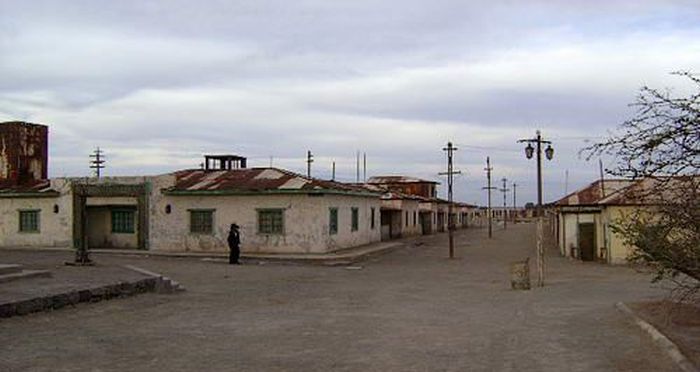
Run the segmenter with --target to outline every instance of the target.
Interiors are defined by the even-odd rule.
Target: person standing
[[[231,224],[229,234],[227,239],[230,251],[229,260],[229,264],[240,264],[239,260],[240,254],[240,240],[239,225],[235,224]]]

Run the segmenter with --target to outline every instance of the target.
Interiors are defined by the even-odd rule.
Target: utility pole
[[[492,238],[492,212],[491,195],[491,191],[498,188],[491,186],[491,173],[493,169],[490,165],[490,159],[491,158],[487,157],[486,162],[487,166],[483,169],[487,172],[487,187],[481,188],[488,190],[488,202],[487,206],[488,228],[488,234],[489,238]]]
[[[538,193],[537,216],[537,239],[536,250],[537,258],[538,280],[538,287],[544,287],[544,266],[543,227],[542,191],[543,186],[542,181],[542,144],[548,145],[544,152],[547,159],[551,160],[554,154],[554,150],[551,146],[551,141],[542,139],[541,132],[537,129],[535,138],[517,140],[520,143],[527,143],[525,150],[527,159],[533,158],[533,154],[536,150],[537,170],[537,189]],[[531,144],[536,144],[535,149]]]
[[[363,182],[366,183],[367,179],[367,157],[366,153],[367,152],[363,153]]]
[[[90,156],[92,158],[90,168],[94,169],[96,177],[100,179],[101,173],[101,169],[105,168],[104,152],[98,146]]]
[[[446,147],[442,150],[447,152],[447,172],[439,174],[443,175],[447,175],[448,185],[448,223],[449,245],[449,258],[454,259],[454,233],[455,227],[453,215],[453,179],[455,174],[460,174],[460,171],[454,171],[453,166],[453,152],[458,150],[453,146],[452,142],[448,142]]]
[[[507,192],[510,191],[507,187],[507,180],[505,177],[502,179],[503,185],[503,189],[502,187],[499,191],[503,192],[503,205],[504,209],[503,211],[504,229],[508,228],[507,227],[508,214],[506,200],[507,196]]]
[[[360,152],[361,151],[357,150],[356,155],[356,183],[359,183],[360,181]]]
[[[604,181],[604,175],[602,159],[599,159],[600,182],[600,184],[602,197],[605,198],[606,196],[605,186]]]
[[[514,209],[513,223],[516,224],[517,222],[517,216],[518,212],[517,209],[516,192],[517,184],[514,182],[512,186],[513,188],[513,211]]]
[[[311,178],[311,165],[314,161],[312,152],[310,150],[308,151],[307,152],[307,161],[306,159],[307,165],[307,177],[310,178]]]

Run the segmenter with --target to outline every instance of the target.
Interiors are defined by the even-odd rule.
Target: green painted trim
[[[53,192],[31,193],[27,193],[21,192],[17,193],[12,192],[8,193],[0,193],[0,198],[52,198],[59,197],[61,194],[58,192]]]
[[[358,192],[334,190],[269,190],[251,191],[229,190],[169,190],[165,189],[160,191],[165,195],[172,196],[244,196],[267,195],[321,195],[325,194],[334,195],[339,195],[380,198],[381,194],[366,192]]]

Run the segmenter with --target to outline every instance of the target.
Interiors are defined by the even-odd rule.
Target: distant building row
[[[126,248],[168,251],[214,252],[226,250],[226,235],[231,222],[241,226],[244,252],[292,253],[324,253],[400,237],[446,231],[449,220],[447,202],[436,198],[435,182],[402,177],[374,177],[366,184],[350,184],[309,178],[278,168],[247,168],[246,158],[230,155],[207,156],[204,169],[184,170],[158,176],[93,178],[65,178],[47,179],[47,130],[45,126],[20,122],[0,123],[0,170],[0,247],[57,247]],[[453,204],[452,221],[461,228],[475,223],[479,210],[473,205]]]

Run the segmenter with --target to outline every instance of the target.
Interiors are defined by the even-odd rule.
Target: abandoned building
[[[630,202],[625,196],[625,191],[638,181],[612,180],[598,180],[585,187],[570,194],[554,203],[554,209],[556,213],[556,235],[559,249],[563,256],[584,261],[595,261],[614,264],[624,264],[631,248],[624,244],[623,240],[612,231],[611,224],[626,210],[639,207],[636,203]]]
[[[447,231],[448,225],[449,201],[437,198],[437,182],[405,176],[376,176],[370,178],[367,183],[369,186],[387,190],[382,199],[382,240],[422,234],[424,235]],[[469,227],[471,221],[474,226],[477,207],[462,203],[454,203],[451,217],[456,227]]]
[[[0,247],[74,247],[136,249],[177,252],[227,252],[226,238],[231,224],[240,225],[243,252],[278,253],[326,253],[390,239],[447,231],[449,202],[437,198],[436,182],[407,177],[373,177],[368,184],[357,185],[310,178],[277,167],[248,168],[247,158],[235,155],[205,155],[200,169],[188,169],[155,176],[58,178],[48,179],[48,126],[22,122],[0,123]],[[454,202],[452,216],[457,227],[467,227],[479,208]]]
[[[341,183],[306,178],[285,170],[273,168],[247,168],[246,159],[232,155],[206,156],[203,169],[185,170],[157,176],[89,178],[62,178],[48,179],[48,128],[42,125],[14,122],[0,124],[0,176],[0,247],[72,247],[146,249],[161,251],[227,251],[226,238],[231,223],[241,226],[244,252],[273,252],[322,253],[380,241],[380,194]]]

